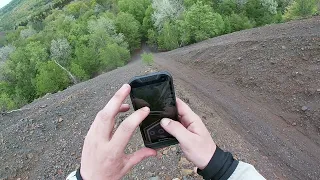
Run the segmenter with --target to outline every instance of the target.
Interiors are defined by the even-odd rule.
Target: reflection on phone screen
[[[145,141],[151,143],[158,142],[164,139],[174,138],[162,128],[160,124],[160,120],[164,117],[174,119],[177,117],[177,112],[175,104],[175,99],[173,91],[173,86],[172,88],[169,79],[165,79],[164,81],[150,84],[132,88],[132,100],[135,105],[136,109],[138,109],[147,106],[150,108],[150,114],[143,122],[140,126],[144,134]]]

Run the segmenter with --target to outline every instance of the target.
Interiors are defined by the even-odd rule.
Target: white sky
[[[1,8],[8,4],[11,0],[0,0],[0,8]]]

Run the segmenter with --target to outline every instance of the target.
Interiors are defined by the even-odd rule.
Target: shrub
[[[237,14],[231,14],[228,18],[228,20],[230,24],[230,32],[233,32],[242,30],[252,28],[254,26],[250,21],[245,15]]]
[[[245,3],[245,7],[246,16],[250,19],[254,21],[256,26],[261,26],[267,24],[272,23],[275,21],[275,17],[277,13],[276,9],[277,7],[277,2],[274,0],[249,0]]]
[[[151,53],[145,53],[145,52],[141,55],[143,63],[148,64],[146,65],[150,65],[154,62],[153,58],[153,54]]]
[[[57,92],[57,91],[65,89],[70,83],[70,81],[68,76],[66,72],[59,67],[54,61],[49,61],[41,64],[39,70],[39,74],[37,74],[36,79],[36,85],[37,95],[40,96],[47,94],[45,93],[50,93]]]
[[[129,46],[131,50],[136,50],[134,49],[140,48],[141,39],[141,35],[140,30],[141,26],[139,22],[134,17],[134,16],[128,13],[120,12],[117,17],[116,19],[116,23],[115,23],[117,30],[118,33],[120,33],[124,34],[125,38],[125,41],[128,42]]]
[[[183,2],[180,0],[155,0],[152,2],[152,6],[154,10],[152,17],[154,23],[154,27],[155,27],[159,30],[161,30],[165,22],[169,21],[175,21],[180,15],[184,10]]]
[[[178,30],[174,24],[172,23],[166,22],[163,28],[159,34],[158,39],[158,48],[162,50],[171,50],[175,49],[179,47],[179,35]]]
[[[301,17],[307,17],[313,15],[317,12],[317,0],[296,0],[289,6],[288,6],[284,15],[284,19],[287,20],[297,19]]]
[[[2,47],[0,49],[0,61],[6,62],[4,61],[8,60],[9,57],[11,53],[13,53],[15,49],[15,47],[11,45],[6,46]]]
[[[216,36],[222,34],[224,31],[224,23],[222,18],[220,14],[216,13],[213,13],[211,8],[209,5],[205,5],[200,1],[199,0],[196,4],[192,5],[188,11],[186,11],[184,20],[181,24],[182,27],[179,29],[184,31],[180,33],[183,35],[183,38],[181,39],[184,44],[188,44],[190,43],[197,42]]]
[[[0,96],[0,112],[2,111],[6,111],[16,108],[16,106],[14,102],[7,94],[3,93],[1,93]]]
[[[82,69],[81,66],[80,66],[77,64],[73,62],[72,61],[70,68],[71,73],[77,77],[77,79],[81,80],[81,81],[89,79],[91,77],[87,74],[86,74],[85,70]]]

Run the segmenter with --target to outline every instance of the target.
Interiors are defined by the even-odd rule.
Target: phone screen
[[[166,117],[175,120],[177,119],[177,112],[174,91],[170,77],[165,75],[157,80],[145,83],[136,84],[132,86],[131,95],[132,101],[136,110],[146,106],[150,108],[150,113],[148,116],[140,125],[141,130],[145,143],[152,143],[159,142],[167,140],[174,138],[161,127],[160,122],[161,119]]]

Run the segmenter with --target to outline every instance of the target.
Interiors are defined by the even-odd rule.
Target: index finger
[[[191,109],[188,105],[179,98],[176,98],[177,106],[178,113],[180,117],[180,121],[186,128],[194,122],[200,120],[201,122],[201,120]]]
[[[110,141],[117,150],[123,151],[128,143],[134,132],[139,125],[148,115],[150,111],[150,110],[147,106],[136,111],[128,117],[120,124],[118,128],[115,132],[113,136]]]
[[[113,118],[117,115],[122,104],[122,103],[129,94],[131,89],[131,86],[128,84],[124,84],[115,94],[109,101],[105,107],[98,113],[100,113],[102,114],[101,119],[104,120],[110,120],[108,119]]]

